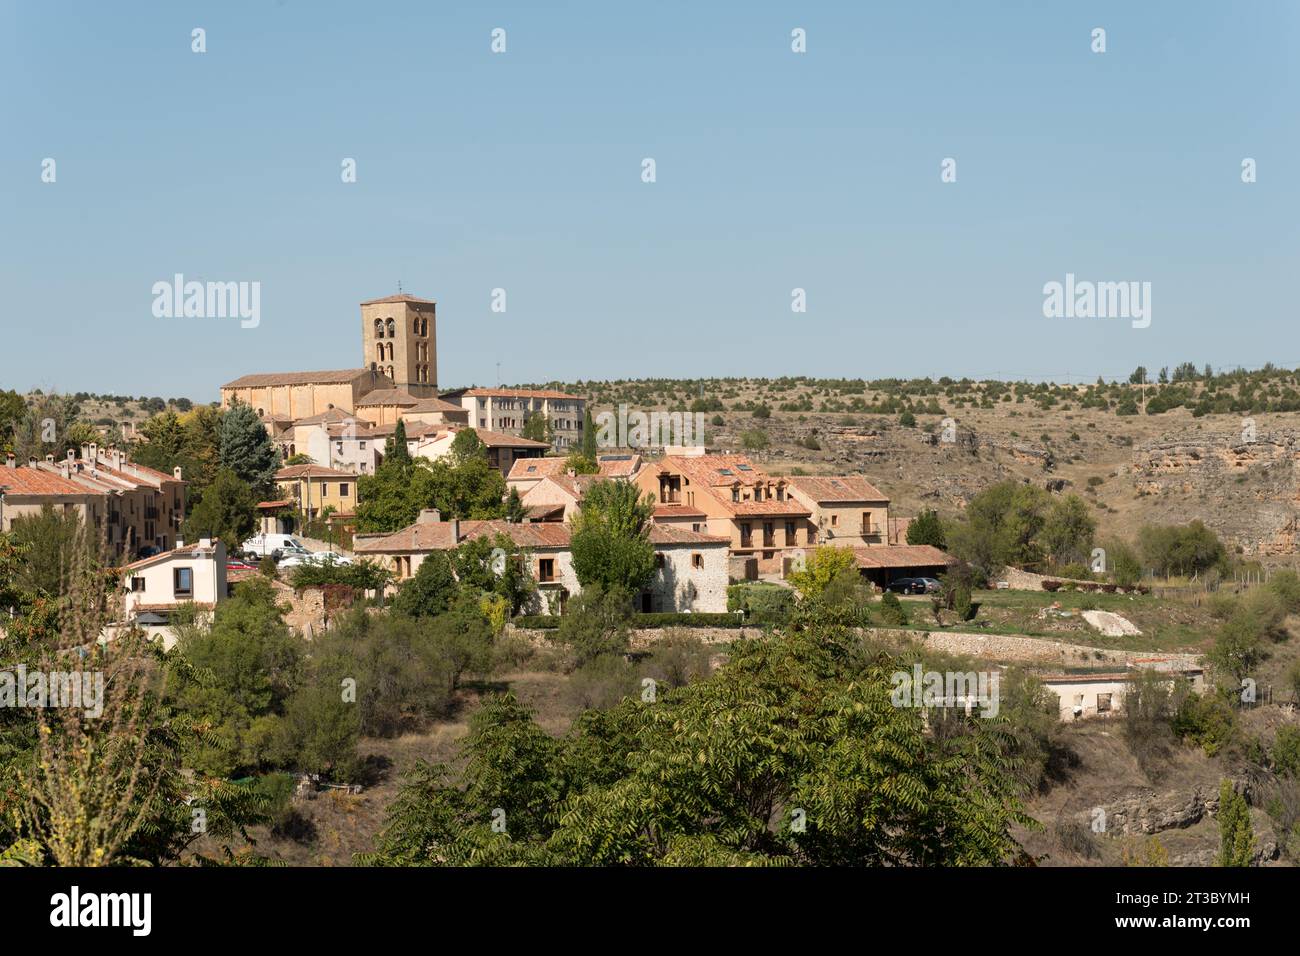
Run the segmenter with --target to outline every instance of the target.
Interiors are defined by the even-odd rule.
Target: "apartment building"
[[[569,469],[567,456],[548,457],[523,459],[515,462],[506,477],[508,487],[519,491],[523,495],[540,483],[544,477],[564,475]],[[599,477],[617,480],[631,480],[642,467],[642,455],[634,454],[600,455],[597,460]]]
[[[500,471],[503,476],[508,475],[516,462],[525,459],[540,459],[551,447],[545,443],[523,438],[514,435],[475,428],[476,435],[485,447],[489,464]],[[449,453],[453,442],[460,428],[451,426],[427,425],[407,429],[408,449],[413,457],[422,457],[434,462]]]
[[[789,494],[811,511],[811,524],[816,528],[819,542],[842,547],[885,547],[889,545],[889,499],[862,475],[844,476],[794,476],[787,479]]]
[[[500,433],[517,434],[528,418],[540,414],[548,420],[553,431],[553,445],[558,450],[569,450],[581,444],[586,401],[578,396],[552,390],[497,388],[468,388],[444,394],[443,399],[460,404],[467,411],[471,427]]]
[[[789,479],[770,477],[758,468],[745,455],[671,455],[645,465],[632,481],[653,497],[656,507],[655,522],[682,526],[688,523],[702,532],[729,540],[734,576],[749,578],[783,572],[783,561],[803,549],[817,544],[817,527],[811,522],[812,510],[789,493]],[[675,516],[676,509],[690,509],[692,519],[700,511],[703,520],[684,521]]]
[[[286,466],[275,473],[274,480],[280,491],[280,500],[292,501],[297,511],[307,520],[313,520],[323,516],[326,509],[333,509],[334,514],[347,515],[355,513],[357,497],[357,474],[312,464]]]
[[[425,510],[415,524],[392,534],[357,534],[353,540],[355,554],[377,560],[393,571],[399,583],[414,575],[430,552],[452,550],[466,541],[488,536],[503,535],[524,552],[527,568],[537,584],[537,591],[524,613],[561,614],[569,598],[582,592],[572,565],[570,527],[560,523],[515,523],[504,521],[442,520],[437,510]],[[725,612],[726,603],[728,539],[671,528],[651,526],[650,539],[656,554],[656,575],[637,599],[637,606],[644,611]]]
[[[228,591],[225,544],[218,539],[203,538],[193,545],[179,545],[174,549],[137,561],[122,568],[122,582],[125,592],[125,625],[136,625],[163,642],[164,650],[175,645],[177,637],[173,629],[173,617],[182,606],[191,606],[209,621],[218,603],[226,598]],[[112,629],[117,630],[123,624],[116,624]]]
[[[46,502],[63,511],[74,510],[106,546],[113,559],[133,558],[141,553],[172,548],[179,534],[186,514],[186,484],[178,467],[171,476],[131,461],[125,451],[92,443],[82,446],[80,456],[70,448],[65,459],[57,460],[51,455],[40,461],[32,458],[25,469],[18,467],[12,455],[7,456],[5,475],[0,486],[9,486],[4,519],[5,531],[20,514],[38,513]]]

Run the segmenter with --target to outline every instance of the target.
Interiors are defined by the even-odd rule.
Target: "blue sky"
[[[1300,365],[1295,287],[1300,253],[1299,5],[1291,2],[999,3],[318,3],[272,2],[0,4],[0,276],[5,291],[0,386],[216,399],[220,383],[251,372],[360,366],[359,301],[404,290],[437,300],[440,385],[516,383],[593,378],[720,375],[1113,377],[1139,364]],[[243,330],[235,320],[154,318],[151,285],[178,272],[197,280],[261,282],[261,325]],[[1123,319],[1044,319],[1042,286],[1070,272],[1085,280],[1152,282],[1152,325],[1139,330]],[[939,182],[944,157],[957,159],[957,183]],[[807,30],[807,54],[790,52],[790,31]],[[1241,183],[1242,158],[1257,160],[1258,182]],[[340,182],[343,158],[356,158],[357,183]],[[489,51],[494,27],[506,29],[507,53]],[[794,287],[807,290],[807,313],[790,312]],[[206,30],[207,53],[191,53],[192,28]],[[1106,29],[1106,53],[1090,51],[1092,28]],[[507,312],[490,311],[492,289],[506,289]],[[655,158],[657,182],[641,182],[642,158]],[[57,182],[40,182],[44,158],[56,159]]]

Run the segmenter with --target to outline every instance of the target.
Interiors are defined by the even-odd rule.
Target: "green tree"
[[[415,575],[403,584],[394,599],[392,607],[395,612],[413,617],[432,617],[445,612],[456,596],[457,586],[450,559],[445,552],[433,551],[425,557]]]
[[[477,594],[496,594],[507,600],[512,614],[517,614],[530,599],[537,586],[528,569],[529,555],[504,534],[492,535],[481,535],[463,542],[452,555],[452,564],[459,585],[470,592],[471,597]]]
[[[544,414],[534,413],[526,417],[520,432],[522,438],[549,444],[553,441],[553,427],[550,421]]]
[[[936,510],[927,509],[921,511],[907,526],[906,540],[908,545],[930,545],[942,549],[946,547],[946,536],[943,524]]]
[[[255,531],[257,498],[252,489],[232,470],[223,468],[219,470],[214,481],[197,506],[192,508],[184,526],[184,533],[187,539],[192,540],[202,537],[220,538],[232,550],[237,548]]]
[[[385,447],[385,462],[397,466],[408,466],[412,460],[409,453],[408,442],[404,421],[399,418],[395,427],[393,435],[387,440]]]
[[[274,476],[280,465],[279,453],[272,442],[266,428],[250,405],[237,402],[224,412],[219,433],[219,455],[221,467],[232,471],[258,495],[269,495],[273,487]]]
[[[1220,786],[1218,819],[1221,845],[1217,865],[1223,867],[1250,867],[1256,844],[1248,806],[1243,795],[1234,788],[1232,781],[1224,779]]]
[[[583,588],[597,586],[606,591],[620,590],[635,595],[649,582],[655,571],[654,549],[649,540],[649,527],[654,501],[650,495],[642,497],[639,488],[634,483],[604,480],[591,485],[573,522],[571,545],[574,572]]]
[[[805,601],[817,601],[837,577],[846,572],[859,576],[855,557],[851,549],[827,545],[822,545],[813,550],[811,554],[807,555],[802,568],[791,572],[788,576],[789,581]]]
[[[1042,548],[1057,567],[1074,563],[1087,563],[1091,555],[1096,529],[1096,521],[1089,512],[1087,504],[1078,495],[1069,495],[1052,502],[1043,521],[1039,539]]]
[[[68,593],[72,575],[78,564],[92,559],[97,545],[82,528],[82,523],[76,512],[56,512],[51,504],[43,504],[38,514],[20,516],[13,521],[11,532],[13,544],[25,552],[16,581],[25,589],[56,599]],[[78,549],[90,549],[86,554],[80,554]]]
[[[14,438],[15,430],[26,415],[27,407],[25,399],[14,390],[0,391],[0,446],[4,449],[11,449]]]
[[[598,457],[597,431],[589,408],[584,413],[584,418],[581,445],[581,453],[583,457],[591,461],[596,461]]]
[[[565,739],[550,738],[512,698],[482,709],[462,755],[464,770],[454,777],[444,768],[422,766],[406,780],[372,856],[360,862],[396,865],[707,865],[918,866],[995,865],[1023,858],[1010,827],[1036,825],[1024,813],[1017,795],[1024,787],[1005,748],[1005,719],[972,719],[969,731],[940,739],[929,733],[919,709],[893,706],[890,675],[903,663],[884,655],[863,655],[857,638],[837,628],[784,633],[732,643],[729,659],[712,676],[662,694],[650,705],[635,695],[608,709],[583,713]]]

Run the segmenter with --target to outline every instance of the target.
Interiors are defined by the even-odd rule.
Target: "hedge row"
[[[1122,586],[1112,583],[1065,581],[1048,579],[1041,582],[1043,589],[1050,592],[1055,592],[1059,590],[1112,593],[1132,593],[1145,594],[1149,593],[1149,588],[1144,585]]]
[[[633,628],[658,628],[684,626],[705,627],[742,627],[745,623],[741,616],[731,613],[694,613],[658,612],[656,613],[638,613],[633,616],[632,623]],[[517,627],[529,629],[557,629],[560,625],[560,617],[549,615],[523,615],[513,619],[512,623]]]

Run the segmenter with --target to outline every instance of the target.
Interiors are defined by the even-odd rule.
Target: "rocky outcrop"
[[[1169,520],[1185,521],[1189,510],[1229,542],[1251,555],[1290,554],[1298,550],[1296,513],[1300,506],[1300,434],[1287,430],[1257,433],[1247,424],[1237,432],[1208,434],[1146,443],[1135,450],[1130,471],[1138,495],[1168,498]]]

